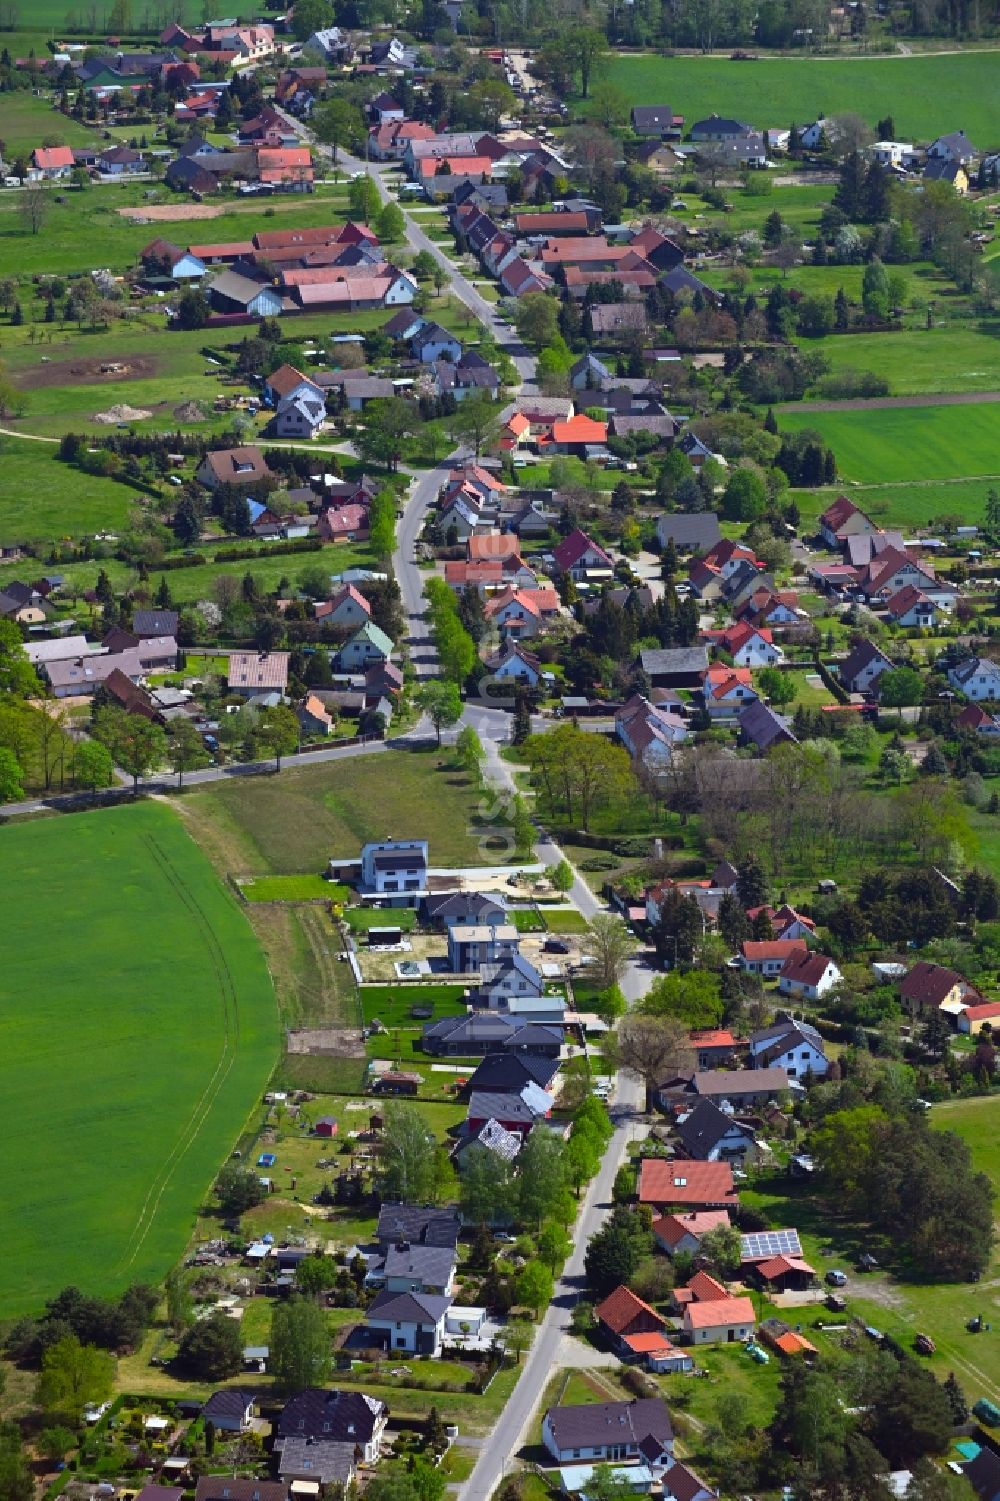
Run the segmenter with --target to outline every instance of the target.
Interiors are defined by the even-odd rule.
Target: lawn
[[[7,1316],[32,1312],[68,1282],[108,1295],[137,1280],[158,1282],[180,1255],[206,1191],[256,1103],[275,1062],[279,1042],[274,992],[261,952],[241,912],[170,808],[147,803],[0,830],[5,949],[3,984],[5,1086],[2,1103],[6,1163],[0,1200],[7,1236],[0,1276],[0,1298]]]
[[[104,477],[87,475],[58,461],[56,446],[0,435],[0,465],[4,474],[0,503],[0,543],[54,540],[122,527],[138,496],[130,487]]]
[[[29,91],[0,93],[0,139],[4,139],[6,160],[11,161],[21,154],[27,155],[47,137],[59,137],[61,144],[77,147],[97,144],[100,140],[100,127],[87,126],[57,112],[47,98],[39,97]],[[0,34],[0,41],[5,46],[12,45],[5,34]]]
[[[252,878],[240,882],[241,893],[246,900],[253,903],[286,902],[340,901],[345,900],[348,894],[348,888],[317,875],[283,875]]]
[[[583,915],[575,909],[569,908],[541,908],[540,913],[546,930],[551,933],[560,934],[585,934],[590,927]]]
[[[253,575],[260,593],[272,593],[282,580],[295,581],[307,568],[326,567],[333,576],[353,566],[372,566],[374,560],[366,544],[337,543],[315,552],[292,554],[272,553],[266,542],[255,545],[249,539],[247,544],[254,552],[249,559],[218,563],[211,560],[211,547],[202,552],[210,561],[187,568],[175,569],[166,574],[174,603],[182,605],[212,598],[216,578],[226,575],[242,579],[248,574]],[[72,591],[82,592],[94,587],[99,571],[104,570],[117,594],[133,588],[137,581],[137,571],[111,557],[64,565],[58,557],[54,557],[66,579],[65,593],[72,597]],[[6,580],[23,577],[25,564],[3,564],[0,568],[0,589]],[[138,497],[129,487],[115,485],[132,505]],[[75,470],[67,470],[72,479],[81,479]],[[152,575],[156,586],[160,577],[154,569]],[[196,657],[192,662],[192,670],[196,670],[198,662]],[[0,450],[1,464],[6,450]],[[88,607],[80,605],[77,614]]]
[[[366,1025],[377,1018],[391,1032],[397,1028],[409,1028],[422,1025],[423,1021],[461,1014],[464,1010],[465,988],[459,985],[436,984],[400,984],[399,986],[387,985],[367,985],[361,988],[361,1004]],[[412,1017],[412,1007],[431,1011],[431,1016],[418,1019]]]
[[[321,873],[331,856],[356,856],[365,841],[385,837],[388,830],[397,838],[427,837],[431,818],[431,863],[436,866],[483,864],[490,854],[480,848],[479,792],[466,774],[445,768],[435,752],[388,751],[381,754],[282,772],[256,782],[252,798],[236,783],[217,783],[188,798],[198,817],[212,818],[219,808],[240,834],[243,848],[256,854],[252,866],[230,873],[253,876],[263,871],[279,874]]]
[[[411,932],[415,925],[417,915],[413,909],[403,909],[388,911],[378,908],[369,908],[354,907],[345,912],[345,920],[353,932],[365,935],[371,928],[386,927],[398,927],[404,932]]]
[[[765,1213],[771,1226],[794,1226],[800,1230],[805,1255],[821,1276],[829,1267],[842,1266],[852,1276],[846,1294],[849,1313],[895,1337],[908,1349],[916,1332],[926,1332],[934,1339],[938,1352],[927,1363],[940,1380],[954,1369],[971,1402],[983,1395],[1000,1402],[1000,1345],[993,1334],[971,1335],[965,1329],[966,1320],[980,1312],[995,1323],[999,1310],[995,1282],[1000,1266],[996,1251],[981,1285],[904,1282],[884,1272],[859,1277],[849,1271],[860,1250],[873,1248],[863,1226],[853,1225],[825,1207],[810,1189],[778,1176],[758,1179],[740,1198]],[[997,1183],[996,1123],[1000,1116],[1000,1099],[961,1101],[933,1108],[932,1123],[942,1129],[955,1129],[969,1141],[978,1165]],[[829,1255],[821,1254],[822,1247],[830,1247]]]
[[[830,411],[810,410],[808,406],[782,410],[778,423],[783,430],[816,429],[835,452],[840,480],[870,485],[1000,474],[1000,403],[974,403],[956,408],[932,405],[897,408],[873,408]]]
[[[759,128],[814,121],[818,115],[852,111],[873,122],[877,112],[892,113],[899,139],[925,142],[953,128],[957,112],[972,141],[992,141],[996,128],[995,94],[997,58],[992,52],[837,59],[786,57],[735,62],[719,56],[664,58],[648,54],[611,56],[606,72],[608,81],[624,92],[631,104],[663,103],[664,98],[691,123],[714,112],[736,116]]]
[[[185,221],[136,222],[119,213],[119,208],[144,204],[179,205],[187,202],[165,186],[149,182],[123,185],[95,185],[81,191],[61,184],[54,185],[43,231],[35,236],[23,226],[18,210],[17,194],[4,195],[0,204],[0,263],[16,267],[20,278],[39,272],[64,274],[88,271],[95,263],[94,244],[100,245],[99,264],[121,272],[134,265],[139,250],[158,232],[178,239],[183,245],[249,238],[258,229],[279,227],[284,217],[293,214],[295,227],[312,227],[344,220],[347,211],[346,188],[324,187],[314,195],[275,196],[263,209],[259,201],[231,198],[212,201],[223,210],[216,217]],[[49,114],[47,130],[42,124],[32,145],[37,144],[43,134],[64,134],[69,144],[82,144],[94,136],[89,130],[71,140],[67,121]],[[145,198],[147,191],[156,194],[152,201]],[[55,203],[56,193],[66,201]]]

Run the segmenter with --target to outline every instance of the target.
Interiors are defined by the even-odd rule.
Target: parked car
[[[846,1311],[847,1304],[845,1299],[842,1295],[831,1292],[825,1298],[825,1306],[833,1312],[842,1313]]]
[[[825,1280],[828,1285],[835,1287],[841,1287],[846,1286],[848,1280],[846,1275],[842,1270],[836,1269],[830,1269],[825,1275]]]
[[[567,954],[570,952],[569,945],[565,942],[558,939],[550,938],[545,940],[543,946],[543,950],[550,953]]]

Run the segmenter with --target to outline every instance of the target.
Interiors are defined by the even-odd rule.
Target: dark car
[[[567,954],[570,952],[569,945],[562,940],[549,938],[544,941],[543,950],[550,953]]]

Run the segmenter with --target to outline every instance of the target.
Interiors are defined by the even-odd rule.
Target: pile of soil
[[[205,413],[201,405],[196,401],[191,400],[176,407],[173,414],[176,420],[183,423],[193,423],[203,421],[205,417]]]
[[[152,416],[152,411],[133,407],[125,403],[118,403],[105,411],[95,414],[93,421],[107,425],[115,425],[122,422],[130,422],[142,420]]]

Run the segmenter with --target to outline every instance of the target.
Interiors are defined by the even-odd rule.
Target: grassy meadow
[[[1,829],[5,964],[0,990],[6,1071],[2,1103],[6,1163],[0,1195],[6,1242],[0,1273],[0,1299],[7,1317],[35,1311],[45,1299],[72,1281],[96,1293],[115,1293],[132,1281],[161,1279],[180,1254],[220,1163],[239,1135],[276,1061],[279,1040],[273,986],[249,925],[173,812],[154,802]]]
[[[941,515],[958,515],[966,524],[979,524],[984,520],[986,497],[991,482],[987,480],[942,480],[934,482],[849,487],[849,494],[876,520],[885,528],[907,530],[928,525]],[[842,485],[814,490],[795,490],[794,496],[805,525],[816,519],[846,487]]]
[[[196,827],[204,819],[213,824],[221,814],[229,839],[229,873],[238,875],[322,873],[331,857],[355,857],[364,841],[391,836],[397,838],[430,837],[430,859],[433,866],[479,865],[491,861],[490,851],[480,848],[479,791],[464,772],[444,765],[436,752],[388,751],[378,755],[283,771],[279,776],[258,779],[251,799],[243,787],[227,782],[213,783],[185,800]]]
[[[52,541],[123,526],[137,494],[127,486],[105,477],[88,475],[58,461],[56,446],[0,435],[0,466],[3,472],[3,484],[0,488],[0,542]]]
[[[713,112],[741,118],[759,128],[811,122],[820,115],[854,111],[869,120],[892,113],[899,139],[926,141],[960,126],[978,146],[993,144],[997,129],[996,94],[998,55],[990,52],[888,57],[819,58],[804,56],[770,57],[748,62],[717,56],[660,57],[652,55],[617,55],[609,60],[604,77],[625,93],[631,104],[669,103],[689,124]]]

